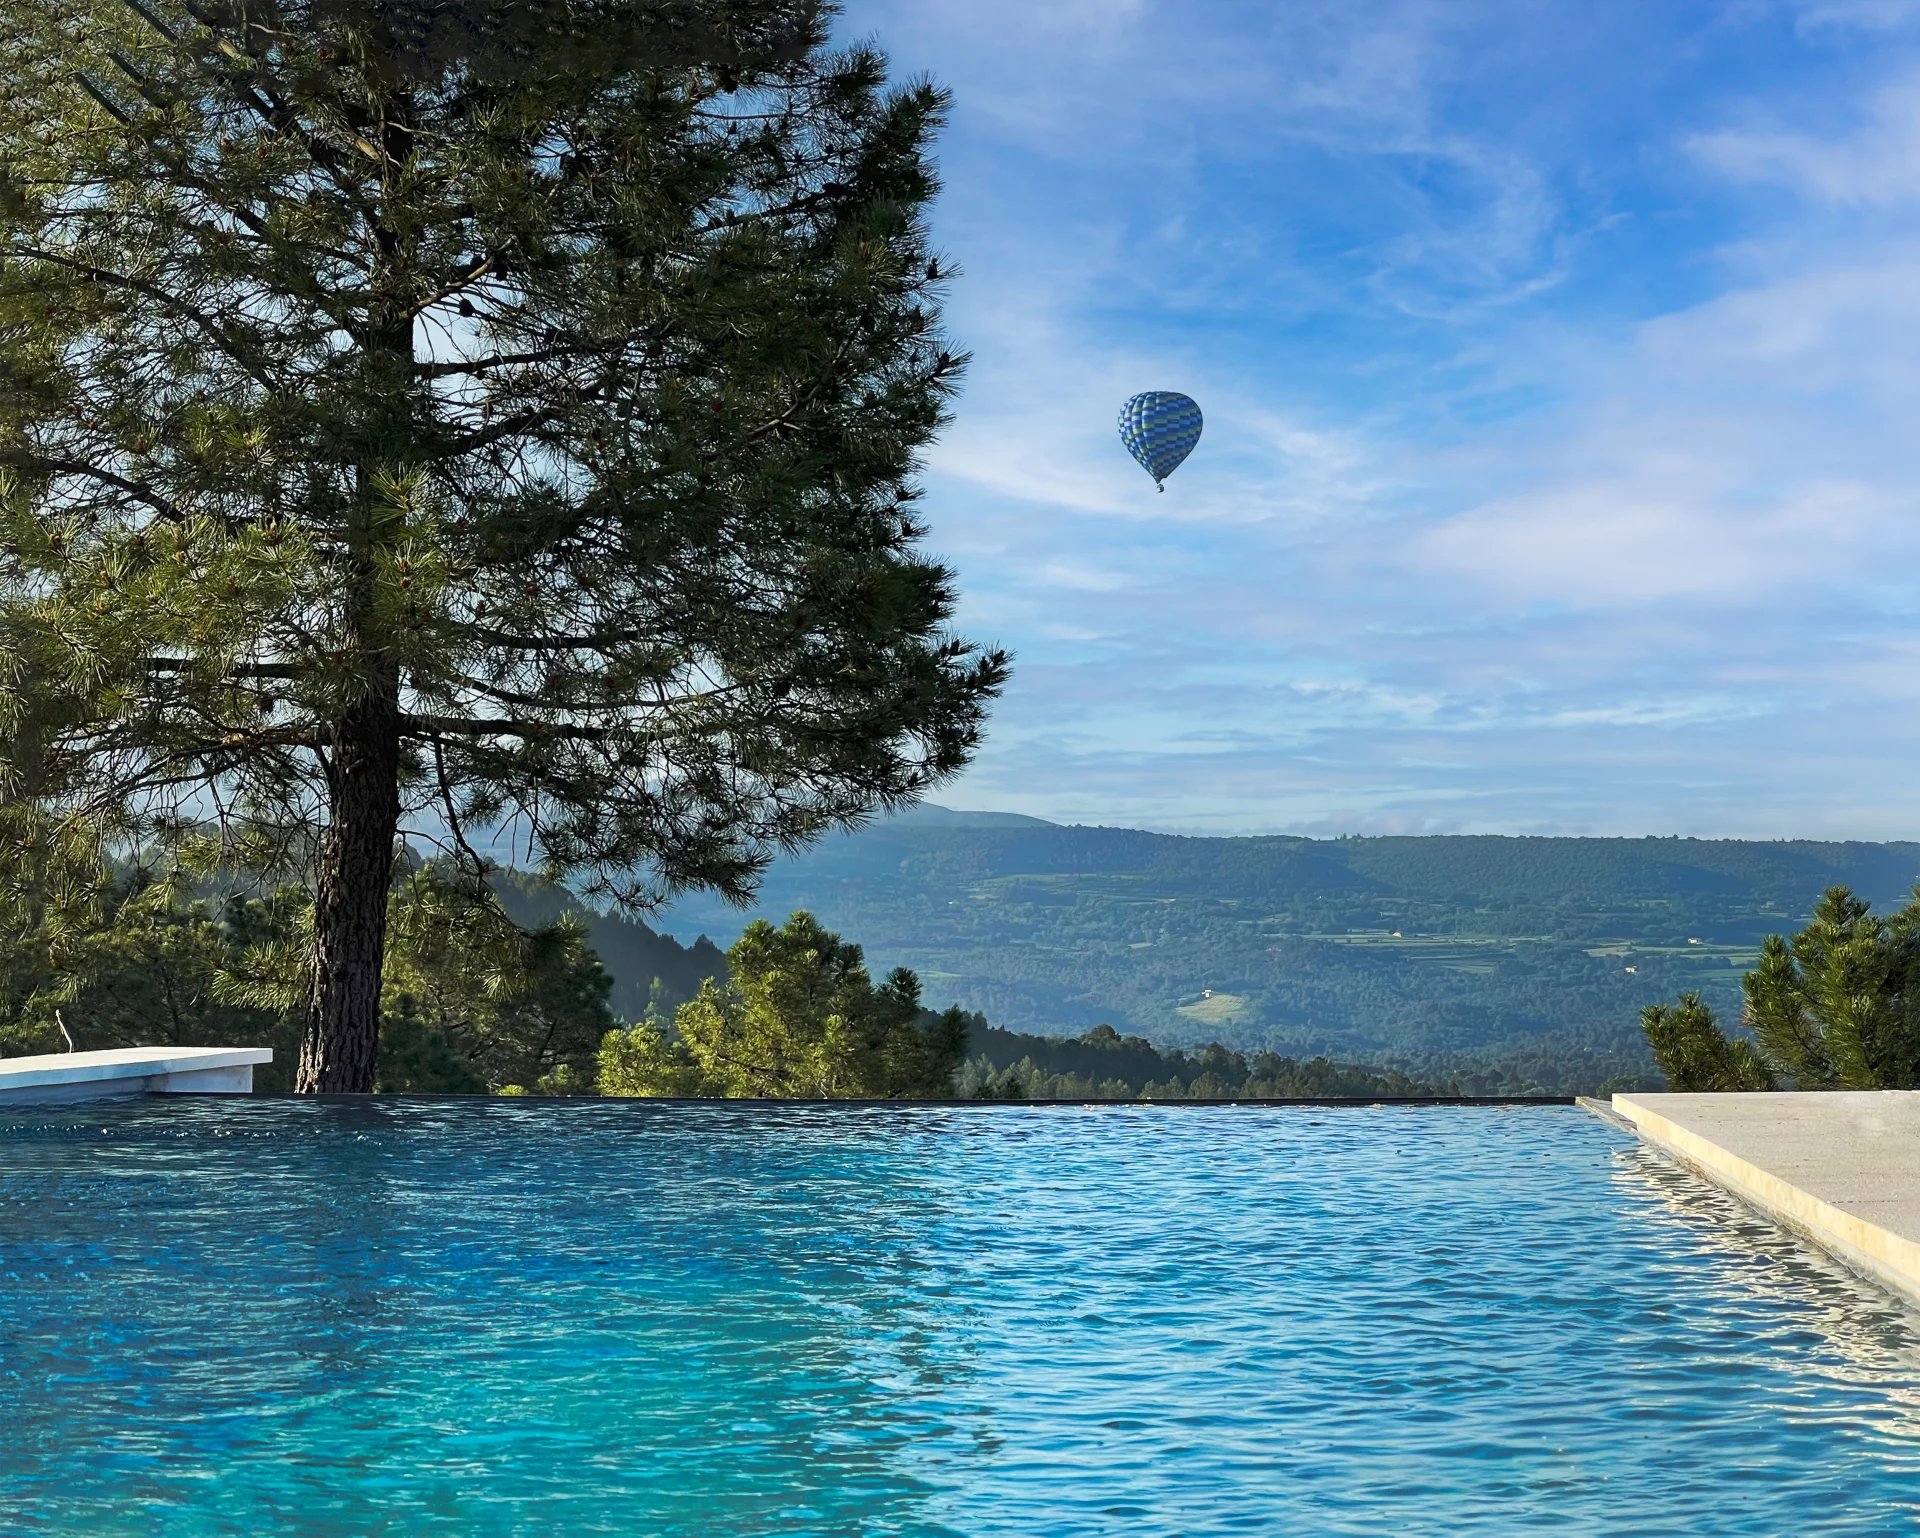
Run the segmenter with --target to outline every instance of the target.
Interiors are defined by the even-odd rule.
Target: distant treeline
[[[1316,1057],[1304,1060],[1268,1052],[1240,1053],[1216,1044],[1193,1050],[1159,1049],[1142,1037],[1122,1035],[1106,1024],[1072,1037],[1013,1032],[995,1027],[981,1014],[969,1014],[968,1055],[954,1086],[960,1098],[1152,1100],[1318,1097],[1328,1098],[1459,1093],[1510,1093],[1536,1089],[1537,1082],[1494,1071],[1464,1073],[1470,1087],[1415,1078],[1390,1068],[1372,1069]],[[551,923],[568,913],[583,925],[588,944],[612,979],[611,1005],[623,1019],[640,1019],[649,1011],[665,1021],[697,994],[703,980],[727,976],[726,954],[703,935],[687,947],[636,919],[584,909],[567,893],[519,872],[502,872],[496,886],[510,915],[521,924]]]
[[[1101,1025],[1073,1038],[1002,1030],[975,1012],[968,1016],[967,1057],[955,1079],[955,1094],[968,1099],[1160,1100],[1312,1097],[1327,1098],[1463,1093],[1509,1093],[1538,1087],[1498,1073],[1466,1073],[1467,1088],[1450,1080],[1440,1085],[1399,1072],[1331,1062],[1323,1057],[1302,1060],[1266,1052],[1243,1054],[1216,1044],[1195,1050],[1158,1049],[1150,1041]],[[589,946],[612,980],[611,1006],[622,1019],[637,1020],[649,1014],[666,1022],[697,995],[704,980],[727,977],[726,954],[703,935],[687,947],[636,919],[584,909],[566,892],[519,872],[503,872],[496,883],[504,905],[516,922],[532,926],[570,915],[583,927]]]
[[[969,1035],[969,1056],[956,1079],[956,1094],[967,1099],[1178,1100],[1371,1097],[1458,1093],[1453,1085],[1435,1087],[1391,1070],[1370,1070],[1317,1058],[1302,1061],[1266,1052],[1242,1054],[1216,1044],[1197,1051],[1161,1050],[1139,1037],[1124,1037],[1105,1024],[1074,1038],[1035,1036],[999,1030],[975,1015]]]
[[[1494,1071],[1468,1071],[1438,1084],[1390,1069],[1371,1069],[1316,1057],[1305,1060],[1264,1052],[1245,1054],[1216,1045],[1194,1050],[1159,1049],[1142,1037],[1122,1035],[1106,1024],[1072,1037],[1022,1033],[997,1028],[974,1012],[969,1020],[967,1059],[956,1078],[955,1091],[962,1098],[1154,1100],[1368,1096],[1443,1093],[1509,1093],[1538,1088],[1536,1081]],[[564,890],[515,870],[498,875],[495,886],[509,915],[522,925],[548,924],[570,914],[583,928],[588,945],[612,980],[610,1006],[624,1020],[640,1020],[650,1011],[664,1021],[696,996],[703,981],[727,976],[726,954],[703,935],[686,946],[635,918],[586,909]]]

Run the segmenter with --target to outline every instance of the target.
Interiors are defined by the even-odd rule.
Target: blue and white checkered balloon
[[[1152,390],[1130,398],[1121,409],[1118,428],[1123,442],[1135,459],[1152,475],[1163,492],[1165,478],[1186,459],[1199,440],[1204,422],[1198,404],[1182,393]]]

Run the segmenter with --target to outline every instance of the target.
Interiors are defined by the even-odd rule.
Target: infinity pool
[[[913,1535],[1514,1534],[1876,1534],[1920,1531],[1920,1333],[1914,1316],[1576,1109],[720,1108],[635,1103],[198,1101],[7,1112],[0,1124],[0,1524],[7,1534]]]

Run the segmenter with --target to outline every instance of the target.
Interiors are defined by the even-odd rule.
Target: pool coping
[[[265,1048],[145,1047],[0,1058],[0,1104],[65,1104],[111,1097],[145,1094],[251,1094],[254,1066],[272,1062],[272,1050]]]
[[[1920,1309],[1920,1186],[1920,1091],[1616,1094],[1607,1108],[1583,1099],[1584,1107],[1631,1131],[1645,1143],[1912,1306]]]

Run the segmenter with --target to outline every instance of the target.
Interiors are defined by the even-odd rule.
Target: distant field
[[[1187,1018],[1211,1027],[1236,1024],[1247,1016],[1251,1008],[1250,1001],[1242,996],[1223,992],[1214,992],[1211,996],[1177,1007],[1177,1012]]]

